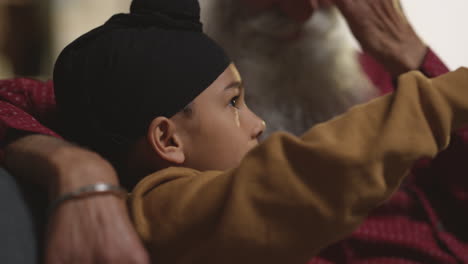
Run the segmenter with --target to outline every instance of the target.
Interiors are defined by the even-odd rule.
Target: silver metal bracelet
[[[124,199],[127,198],[128,194],[127,190],[119,186],[106,183],[98,183],[90,185],[84,186],[74,191],[67,193],[61,196],[50,204],[48,211],[49,215],[62,203],[69,200],[85,198],[91,196],[98,195],[111,194],[119,197]]]

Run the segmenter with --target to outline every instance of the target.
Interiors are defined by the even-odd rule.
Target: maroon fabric
[[[364,224],[347,239],[335,244],[324,250],[320,256],[311,260],[309,264],[342,263],[380,263],[384,264],[437,263],[468,263],[468,128],[454,134],[450,147],[431,161],[422,161],[416,165],[411,176],[403,188],[395,194],[393,198],[372,213]],[[55,127],[54,121],[55,105],[52,83],[20,78],[0,81],[0,142],[5,143],[19,133],[39,133],[59,137],[56,133],[41,124],[41,122],[49,127]],[[373,59],[363,53],[360,58],[364,70],[377,87],[380,87],[382,94],[390,92],[394,89],[391,76]],[[431,78],[449,71],[430,49],[420,70]]]
[[[10,129],[35,133],[39,133],[58,137],[58,135],[51,130],[40,123],[41,122],[51,125],[54,122],[56,106],[52,81],[44,82],[31,79],[19,78],[8,80],[0,80],[0,123],[4,126],[0,131],[0,135],[6,136]],[[6,138],[0,138],[2,142]]]
[[[55,99],[53,89],[52,81],[45,82],[24,78],[17,78],[8,80],[0,80],[0,164],[3,164],[3,148],[20,134],[29,133],[34,133],[60,137],[60,136],[50,129],[40,123],[41,122],[52,125],[55,115]]]

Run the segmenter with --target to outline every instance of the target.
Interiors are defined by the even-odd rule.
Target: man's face
[[[265,128],[265,123],[248,108],[244,100],[244,90],[240,76],[235,66],[231,64],[218,78],[215,82],[211,85],[193,101],[189,108],[189,113],[180,113],[172,118],[180,132],[185,158],[184,166],[200,170],[225,170],[237,166],[248,151],[258,144],[258,138]]]
[[[304,2],[300,0],[271,0],[276,5],[250,13],[250,6],[261,0],[249,0],[245,3],[238,0],[202,0],[202,16],[207,34],[218,42],[235,62],[247,87],[246,97],[253,110],[268,122],[268,129],[265,134],[280,130],[285,130],[296,135],[301,135],[315,124],[322,122],[342,113],[355,104],[364,102],[376,94],[372,85],[364,74],[356,57],[356,50],[346,34],[348,30],[336,8],[327,8],[331,1],[320,1],[320,6],[306,23],[300,23],[286,16],[277,10],[279,4],[299,5]]]

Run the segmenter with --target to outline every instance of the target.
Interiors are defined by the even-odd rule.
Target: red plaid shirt
[[[468,129],[453,135],[450,147],[431,161],[420,162],[414,169],[406,184],[386,203],[373,212],[362,226],[348,238],[324,250],[320,256],[311,260],[309,264],[342,263],[377,263],[381,264],[440,263],[448,264],[455,263],[468,263]],[[42,124],[54,127],[55,103],[52,83],[22,78],[0,81],[0,141],[3,145],[24,133],[39,133],[59,137],[56,133]],[[363,54],[360,58],[364,69],[371,79],[381,90],[382,94],[390,92],[394,89],[391,76],[369,56]],[[431,78],[449,71],[432,51],[429,51],[420,70]]]

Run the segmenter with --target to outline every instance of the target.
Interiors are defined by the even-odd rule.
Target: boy
[[[398,92],[355,108],[330,122],[316,126],[299,138],[283,133],[276,134],[258,146],[258,138],[264,129],[264,123],[246,107],[240,75],[221,49],[203,34],[198,20],[199,8],[196,2],[186,0],[174,3],[162,1],[133,1],[131,14],[114,16],[104,25],[81,37],[65,49],[57,61],[54,77],[58,102],[65,126],[64,135],[101,153],[113,162],[127,186],[132,187],[138,181],[130,200],[131,212],[136,228],[148,247],[155,263],[304,263],[323,247],[350,233],[364,218],[368,212],[389,197],[396,189],[413,162],[422,157],[433,156],[447,145],[451,130],[468,122],[468,106],[467,73],[465,69],[432,81],[415,72],[401,78]]]

